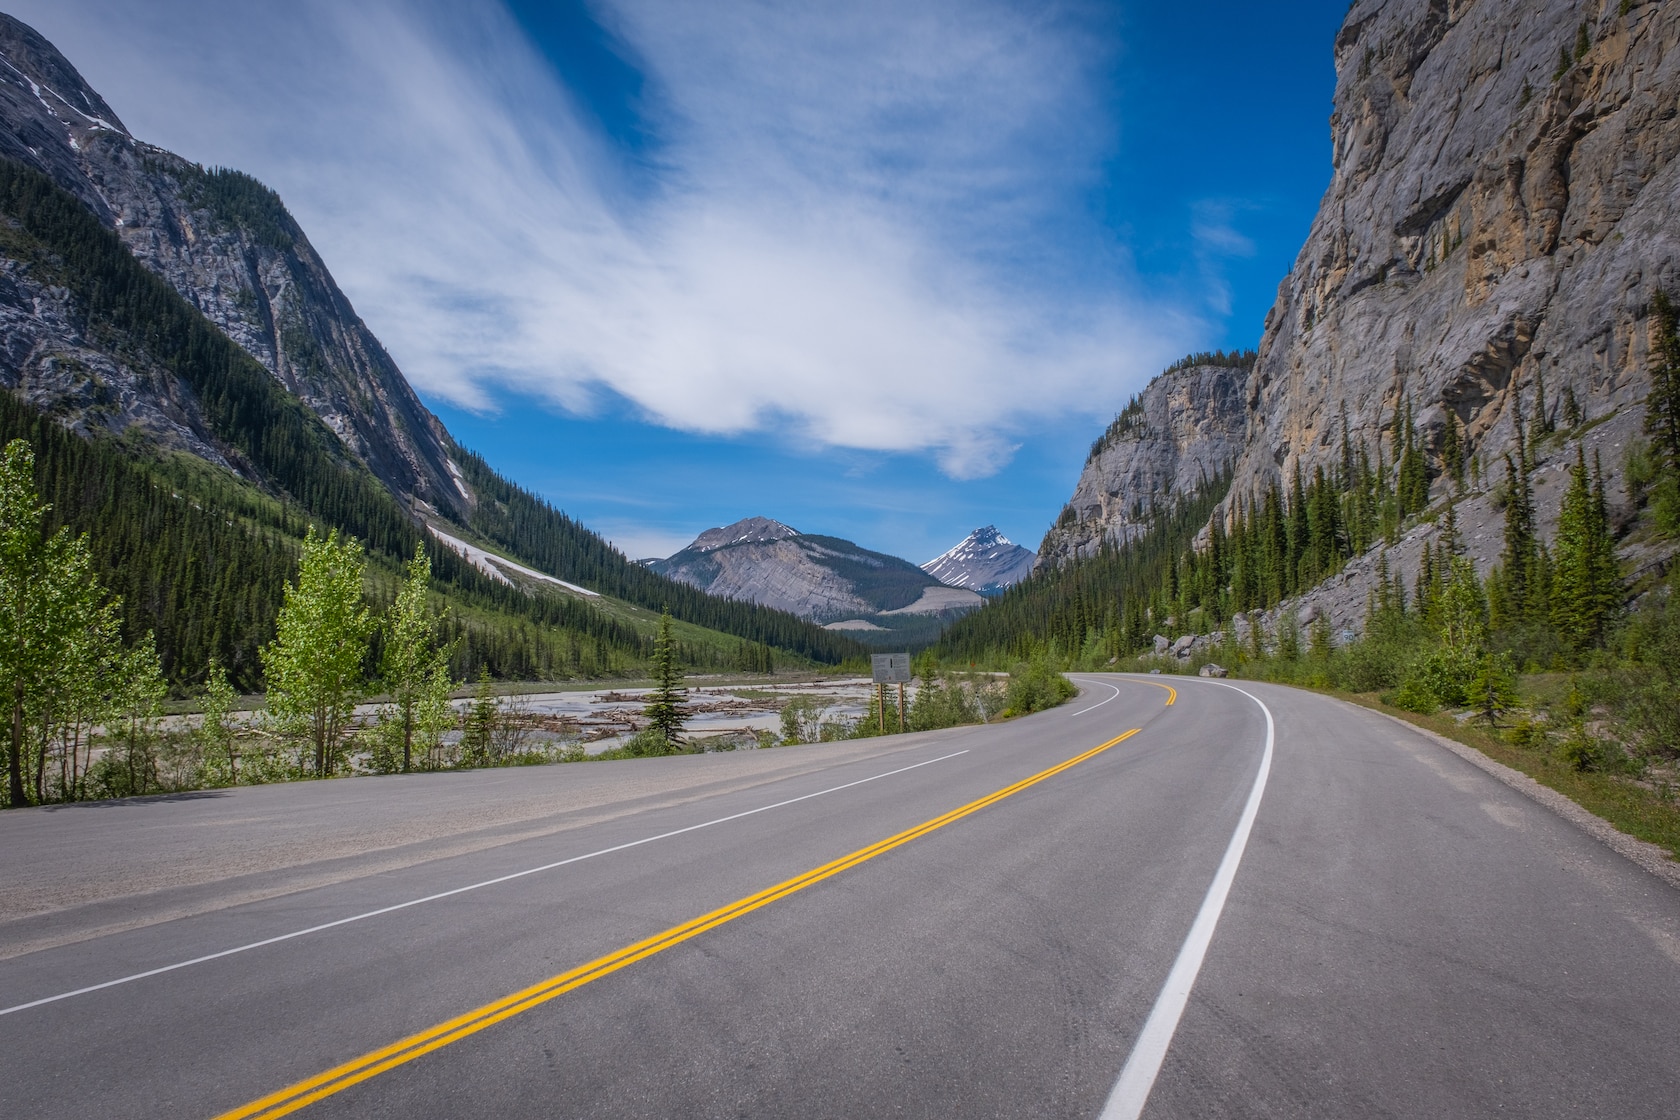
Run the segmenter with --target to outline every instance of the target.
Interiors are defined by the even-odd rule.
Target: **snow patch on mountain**
[[[956,546],[920,567],[947,586],[970,589],[984,595],[997,594],[1029,575],[1037,556],[1033,551],[1012,542],[991,525],[977,529]]]

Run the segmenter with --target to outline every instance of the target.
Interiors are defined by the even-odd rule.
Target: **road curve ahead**
[[[303,784],[0,815],[0,1115],[8,1117],[1234,1117],[1493,1116],[1674,1117],[1680,1094],[1680,893],[1439,746],[1387,718],[1308,693],[1257,684],[1080,675],[1081,696],[1064,708],[1002,725],[742,754]]]

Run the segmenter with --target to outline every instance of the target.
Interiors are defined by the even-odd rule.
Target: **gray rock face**
[[[956,546],[923,565],[922,569],[947,586],[970,589],[983,595],[997,594],[1030,575],[1037,558],[1034,552],[1010,541],[993,526],[988,525],[977,529]]]
[[[1680,132],[1674,109],[1680,90],[1680,11],[1667,4],[1581,5],[1570,0],[1359,0],[1336,40],[1337,89],[1332,127],[1334,173],[1310,234],[1270,313],[1248,390],[1252,426],[1235,474],[1234,493],[1243,494],[1334,459],[1345,414],[1351,434],[1375,450],[1381,429],[1408,400],[1431,447],[1438,450],[1448,409],[1466,429],[1469,451],[1491,466],[1510,445],[1518,400],[1528,418],[1542,381],[1553,417],[1571,392],[1588,420],[1639,407],[1648,388],[1649,302],[1658,286],[1673,286],[1680,257],[1673,219],[1680,196]],[[1560,54],[1574,47],[1583,15],[1592,47],[1559,75]]]
[[[804,534],[771,519],[755,517],[703,532],[688,548],[651,565],[654,570],[715,595],[760,603],[819,622],[914,613],[936,614],[971,609],[983,600],[974,592],[947,587],[906,560],[868,550],[840,538]]]
[[[1652,296],[1680,285],[1680,113],[1680,6],[1651,3],[1582,5],[1570,0],[1357,0],[1336,40],[1331,180],[1307,240],[1268,315],[1254,368],[1231,385],[1192,391],[1186,374],[1162,376],[1139,397],[1146,424],[1097,451],[1041,551],[1042,564],[1094,551],[1101,539],[1125,540],[1160,494],[1186,488],[1225,454],[1234,465],[1231,495],[1246,498],[1338,460],[1344,420],[1351,439],[1393,464],[1392,418],[1409,403],[1432,458],[1435,500],[1446,496],[1440,453],[1447,411],[1454,413],[1484,482],[1458,509],[1463,545],[1485,574],[1502,546],[1490,487],[1513,443],[1517,416],[1529,424],[1543,389],[1548,417],[1562,430],[1566,396],[1577,404],[1585,424],[1540,448],[1535,499],[1541,530],[1549,539],[1564,487],[1560,467],[1573,460],[1575,440],[1601,456],[1617,500],[1625,446],[1638,436],[1649,376]],[[1381,557],[1376,549],[1299,603],[1341,628],[1360,625]],[[1438,529],[1424,524],[1403,538],[1389,560],[1411,580],[1418,554]],[[1155,420],[1176,391],[1176,408],[1207,422]],[[1575,53],[1583,17],[1589,49]]]
[[[400,495],[451,513],[472,501],[448,462],[448,437],[359,318],[276,195],[244,176],[210,174],[170,153],[138,141],[52,45],[21,22],[0,14],[0,154],[38,169],[86,202],[138,257],[315,410],[374,474]],[[0,291],[5,363],[0,379],[84,430],[94,424],[120,430],[135,422],[160,441],[222,461],[206,440],[189,393],[167,386],[151,371],[92,354],[50,297],[42,304],[27,277],[14,270],[13,283]]]
[[[1250,418],[1245,395],[1246,371],[1235,367],[1194,366],[1161,374],[1125,409],[1094,447],[1069,502],[1040,545],[1038,565],[1056,566],[1070,558],[1093,555],[1105,540],[1120,545],[1146,530],[1156,504],[1192,492],[1229,469],[1245,448]]]

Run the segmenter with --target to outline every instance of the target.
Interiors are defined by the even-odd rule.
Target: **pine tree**
[[[1462,444],[1460,436],[1458,419],[1455,410],[1446,407],[1441,452],[1444,471],[1461,492],[1463,488],[1465,479]]]
[[[1526,620],[1534,607],[1532,588],[1538,552],[1535,534],[1532,489],[1529,475],[1519,454],[1515,460],[1509,455],[1505,457],[1508,493],[1505,507],[1504,548],[1501,560],[1501,623]]]
[[[1645,423],[1647,433],[1653,435],[1657,453],[1669,472],[1680,472],[1680,313],[1660,288],[1653,297],[1652,310],[1656,335],[1652,349],[1651,364],[1652,387],[1648,396]]]
[[[676,641],[672,633],[672,618],[666,610],[661,616],[652,661],[655,686],[644,707],[644,714],[649,722],[649,729],[658,732],[672,748],[680,746],[682,729],[687,717],[686,689],[683,685]]]
[[[464,765],[482,765],[490,761],[493,741],[500,713],[499,706],[487,667],[481,667],[472,702],[463,721],[460,762]],[[431,769],[436,763],[429,759],[427,765]]]
[[[323,537],[311,525],[304,544],[296,583],[287,587],[273,642],[261,651],[269,685],[267,715],[274,730],[283,737],[308,744],[316,777],[329,775],[336,766],[352,713],[365,688],[364,663],[374,622],[363,596],[363,553],[361,545],[351,538],[340,539],[336,528]]]
[[[1552,622],[1566,642],[1579,651],[1602,645],[1607,622],[1619,599],[1619,582],[1601,476],[1595,486],[1589,477],[1582,450],[1578,447],[1569,487],[1562,504],[1555,547],[1555,586],[1550,597]]]
[[[1544,375],[1543,370],[1536,370],[1536,395],[1533,418],[1531,428],[1535,438],[1550,434],[1556,429],[1550,417],[1546,399]]]

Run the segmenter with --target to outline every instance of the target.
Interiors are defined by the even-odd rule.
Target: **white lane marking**
[[[1248,841],[1266,784],[1273,755],[1275,731],[1272,714],[1263,702],[1243,688],[1214,681],[1205,681],[1240,692],[1260,706],[1266,720],[1266,739],[1259,770],[1240,819],[1200,909],[1126,1063],[1110,1093],[1100,1115],[1100,1120],[1136,1120],[1140,1117],[1188,1001]]]
[[[1113,695],[1087,708],[1074,713],[1067,718],[1075,718],[1086,713],[1094,710],[1115,699],[1121,694],[1121,690],[1106,682],[1098,681],[1090,683],[1098,683],[1103,685],[1112,689]]]
[[[2,1016],[246,952],[296,938],[521,878],[751,816],[903,773],[968,753],[966,749],[841,785],[723,817],[565,859],[283,934],[258,941],[1,1009]]]

